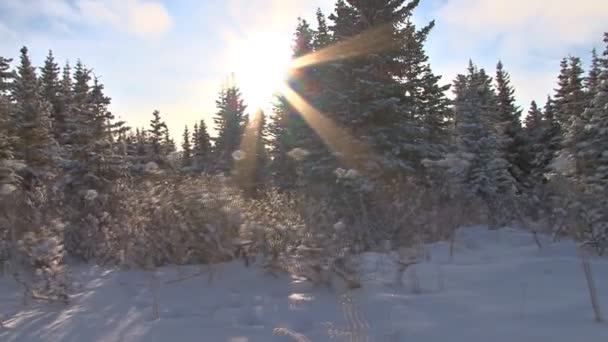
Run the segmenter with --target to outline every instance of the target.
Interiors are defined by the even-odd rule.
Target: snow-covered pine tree
[[[124,152],[117,138],[129,128],[125,126],[125,121],[118,121],[113,114],[108,108],[111,103],[111,99],[104,94],[104,86],[97,77],[94,77],[88,101],[94,125],[93,140],[89,153],[92,157],[91,162],[98,165],[97,171],[103,174],[107,179],[113,179],[123,176],[128,167]]]
[[[272,157],[270,167],[272,178],[276,185],[282,188],[289,188],[295,186],[297,181],[313,178],[318,179],[320,173],[332,174],[326,170],[320,172],[319,167],[326,165],[324,161],[327,149],[321,140],[308,124],[303,116],[308,113],[301,113],[289,103],[289,99],[282,95],[279,95],[273,109],[273,119],[268,128],[268,135],[272,137],[272,145],[270,153]],[[318,95],[321,85],[320,73],[323,66],[307,66],[297,69],[291,73],[287,83],[292,90],[314,107],[318,108],[322,100]],[[298,24],[295,31],[292,57],[295,59],[313,53],[315,32],[311,28],[308,22],[302,18],[298,18]],[[291,157],[289,153],[297,148],[308,151],[309,156],[304,160],[297,160]]]
[[[255,197],[258,191],[263,185],[266,179],[268,160],[266,148],[267,141],[266,136],[266,122],[265,115],[262,110],[257,110],[253,117],[248,120],[248,125],[244,133],[243,140],[246,144],[243,144],[243,158],[235,160],[235,166],[237,183],[246,195]]]
[[[12,193],[16,188],[18,181],[15,164],[13,158],[13,151],[12,147],[14,138],[12,135],[13,131],[10,126],[11,122],[11,115],[14,109],[13,104],[10,99],[10,90],[12,81],[14,77],[14,73],[10,69],[11,60],[0,56],[0,197]],[[0,242],[4,237],[0,236]]]
[[[328,27],[326,18],[320,8],[318,8],[316,14],[317,24],[317,28],[314,32],[313,45],[314,49],[317,50],[321,49],[331,44],[332,40],[332,37]]]
[[[594,96],[585,114],[589,121],[586,127],[580,147],[580,155],[584,162],[585,168],[585,183],[589,189],[596,193],[605,195],[608,190],[608,32],[604,36],[605,49],[602,57],[597,59],[598,79],[595,88],[593,92]]]
[[[602,61],[599,56],[596,49],[594,48],[591,53],[591,62],[587,76],[584,79],[584,83],[585,93],[587,96],[588,106],[591,106],[591,103],[593,100],[600,82],[600,75],[602,71]]]
[[[192,147],[190,141],[190,133],[188,129],[188,128],[187,124],[184,129],[182,140],[182,144],[181,161],[183,167],[186,168],[190,167],[192,164]]]
[[[154,110],[152,114],[154,116],[150,122],[150,127],[148,131],[149,135],[149,140],[151,149],[150,154],[150,160],[154,160],[158,161],[162,159],[165,154],[163,147],[165,139],[165,132],[166,124],[161,118],[159,110]]]
[[[540,179],[540,178],[544,172],[542,166],[537,164],[541,160],[540,156],[545,148],[544,144],[542,143],[544,130],[543,123],[543,114],[535,101],[532,101],[527,115],[525,119],[525,126],[524,131],[526,138],[527,144],[526,146],[527,150],[526,154],[530,157],[530,173]]]
[[[162,141],[164,155],[166,155],[167,156],[176,151],[176,147],[175,142],[171,136],[167,125],[166,127],[166,124],[163,130],[163,143]]]
[[[246,107],[240,91],[238,87],[233,81],[228,84],[224,85],[216,100],[217,112],[214,118],[215,127],[218,135],[214,140],[214,146],[213,155],[215,171],[224,173],[230,171],[233,163],[233,153],[239,149],[246,119],[245,113]],[[199,134],[202,129],[199,125]]]
[[[208,132],[207,126],[204,120],[202,118],[199,123],[200,124],[195,123],[193,135],[192,134],[193,148],[192,152],[193,158],[193,163],[196,170],[209,170],[212,153],[211,137]]]
[[[532,161],[533,169],[533,173],[539,176],[543,176],[552,172],[551,166],[550,166],[560,149],[562,137],[561,128],[556,116],[556,110],[554,100],[548,95],[542,114],[542,132],[539,140],[540,148],[537,152]]]
[[[450,159],[454,161],[452,169],[452,173],[457,179],[462,191],[469,197],[481,199],[488,205],[489,213],[494,225],[506,224],[506,216],[512,213],[513,208],[507,207],[512,204],[516,181],[508,171],[508,163],[501,155],[495,131],[492,126],[498,102],[491,85],[492,81],[483,69],[479,69],[470,62],[468,75],[459,75],[454,84],[454,89],[456,97],[454,101],[455,131],[457,151],[456,156]]]
[[[52,50],[50,50],[44,62],[44,66],[40,68],[41,71],[40,82],[43,97],[51,104],[51,115],[53,127],[53,133],[55,141],[60,141],[61,135],[61,128],[65,120],[64,120],[62,111],[63,109],[61,94],[61,85],[59,77],[60,69],[53,56]]]
[[[104,87],[97,77],[91,79],[91,71],[79,60],[74,69],[72,91],[63,90],[71,99],[65,126],[65,147],[69,161],[64,167],[67,172],[61,185],[69,211],[67,215],[67,225],[65,231],[67,249],[71,254],[88,260],[96,255],[106,233],[104,225],[110,220],[105,208],[108,203],[104,201],[112,190],[114,182],[125,175],[129,166],[122,143],[117,138],[127,130],[122,121],[116,121],[114,116],[109,110],[111,99],[105,95]],[[64,80],[66,86],[70,83]]]
[[[563,131],[565,131],[568,126],[569,121],[569,117],[565,110],[565,104],[568,100],[569,79],[570,73],[569,61],[567,57],[564,57],[560,62],[560,72],[558,76],[557,88],[554,89],[555,93],[553,103],[555,111],[556,119]]]
[[[530,156],[526,156],[526,141],[522,131],[521,118],[521,109],[516,105],[514,94],[515,90],[511,84],[510,75],[504,68],[503,64],[500,60],[496,67],[496,78],[495,76],[498,106],[498,110],[496,114],[496,128],[504,140],[499,142],[500,148],[503,151],[505,159],[510,163],[509,169],[512,175],[521,183],[525,182],[525,175],[530,173]]]
[[[12,96],[15,102],[15,111],[11,125],[16,128],[18,141],[15,147],[16,158],[22,159],[31,167],[38,171],[48,171],[53,165],[53,155],[57,152],[54,148],[55,142],[52,135],[51,110],[51,105],[44,97],[34,68],[29,57],[27,48],[23,47],[20,51],[20,62],[13,85],[13,91]]]
[[[584,172],[584,166],[580,155],[581,151],[581,144],[583,137],[583,132],[588,120],[583,116],[588,103],[583,84],[583,70],[581,64],[580,58],[572,56],[569,59],[567,88],[565,90],[565,95],[559,103],[558,112],[562,118],[562,126],[564,128],[564,136],[561,154],[561,158],[571,161],[572,166],[569,170],[564,170],[568,175],[573,176],[579,181]]]
[[[59,89],[58,100],[55,107],[53,129],[58,140],[61,145],[69,144],[70,131],[69,133],[70,126],[69,123],[73,114],[72,108],[73,106],[73,85],[71,71],[71,67],[67,61],[62,71],[62,78],[59,85]]]
[[[447,109],[447,100],[439,89],[447,89],[437,84],[438,79],[430,71],[422,46],[434,23],[418,29],[411,22],[412,12],[420,1],[352,1],[338,1],[334,13],[330,18],[335,24],[331,26],[336,42],[358,34],[378,30],[380,36],[370,35],[368,44],[377,44],[377,40],[386,40],[385,50],[363,55],[349,60],[340,60],[332,63],[335,69],[328,73],[327,92],[334,101],[328,101],[325,112],[344,127],[349,128],[358,139],[374,151],[374,156],[355,156],[363,167],[374,174],[394,175],[419,169],[421,160],[440,150],[425,141],[430,135],[425,134],[425,120],[436,129],[440,128],[441,116],[449,116]],[[428,98],[434,98],[433,105],[429,105]]]
[[[424,133],[421,140],[417,142],[418,146],[412,148],[420,150],[414,160],[425,159],[434,159],[441,158],[447,153],[449,141],[453,124],[453,118],[449,100],[444,93],[450,88],[450,84],[440,85],[441,76],[435,75],[432,70],[424,46],[429,34],[434,27],[434,21],[417,31],[409,20],[406,27],[412,38],[406,40],[402,52],[403,56],[399,58],[403,65],[401,80],[406,89],[406,102],[411,111],[410,115],[419,121]]]

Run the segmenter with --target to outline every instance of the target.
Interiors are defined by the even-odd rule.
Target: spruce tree
[[[336,42],[366,32],[380,32],[375,35],[365,36],[369,41],[362,44],[378,45],[377,39],[383,41],[384,50],[350,59],[333,62],[324,91],[333,101],[327,101],[324,112],[330,114],[342,127],[347,127],[360,142],[374,151],[373,155],[358,155],[359,164],[372,174],[389,176],[421,170],[420,161],[429,157],[442,155],[446,142],[449,117],[448,102],[443,93],[448,87],[438,85],[439,78],[432,73],[422,46],[435,23],[418,28],[412,23],[412,13],[420,1],[385,0],[372,2],[351,0],[337,2],[334,14],[329,18],[335,23],[331,26]]]
[[[14,81],[13,91],[12,95],[15,101],[15,107],[14,122],[10,123],[17,129],[18,144],[15,148],[15,152],[18,158],[22,158],[29,165],[35,168],[47,169],[52,166],[53,162],[54,146],[54,140],[51,133],[52,126],[50,117],[51,109],[49,102],[44,99],[34,67],[29,59],[27,47],[21,48],[20,64],[17,69],[17,74]]]
[[[70,65],[66,62],[62,72],[62,78],[59,85],[59,92],[54,121],[54,131],[59,143],[63,145],[69,143],[70,130],[69,132],[70,126],[69,124],[73,114],[72,107],[73,109],[73,85]]]
[[[597,59],[598,78],[593,98],[585,114],[589,121],[586,127],[579,146],[579,155],[584,168],[584,182],[590,191],[600,194],[605,198],[605,195],[608,190],[608,33],[605,33],[604,38],[605,48],[602,57]]]
[[[545,148],[542,142],[543,134],[543,114],[535,101],[532,101],[527,115],[525,119],[525,127],[524,132],[526,136],[527,143],[526,147],[527,149],[526,153],[530,159],[530,173],[536,176],[542,175],[543,171],[541,166],[537,164],[540,159],[539,156]]]
[[[323,13],[319,7],[316,13],[317,24],[317,28],[314,32],[313,46],[315,50],[321,49],[331,44],[332,40],[331,34],[328,27],[325,15]]]
[[[209,164],[212,152],[211,139],[209,135],[205,121],[202,118],[198,124],[195,123],[193,137],[193,152],[192,150],[194,166],[195,166],[197,170],[204,170],[208,169]]]
[[[526,142],[522,131],[521,118],[521,111],[515,103],[514,90],[511,84],[510,75],[504,69],[503,62],[499,61],[496,68],[496,87],[498,106],[498,110],[496,114],[496,128],[501,136],[500,147],[503,152],[506,159],[510,164],[509,169],[511,173],[518,181],[523,183],[525,174],[530,173],[530,156],[526,156]]]
[[[11,59],[0,57],[0,196],[11,193],[17,182],[17,178],[13,161],[12,137],[11,123],[11,116],[13,109],[13,104],[10,99],[10,92],[9,92],[14,75],[10,70]]]
[[[0,94],[7,96],[10,96],[10,92],[15,74],[10,68],[10,64],[12,61],[12,59],[0,56]]]
[[[513,198],[516,183],[508,171],[508,162],[501,156],[495,131],[492,126],[498,103],[497,97],[492,88],[491,84],[492,80],[483,69],[477,69],[471,62],[469,66],[469,73],[465,75],[459,75],[454,84],[454,90],[456,97],[454,101],[455,133],[457,152],[457,158],[452,159],[460,161],[454,164],[452,172],[463,192],[470,197],[482,199],[488,205],[492,218],[508,214],[512,208],[505,208]],[[493,223],[496,224],[505,223],[501,218]]]
[[[239,89],[235,84],[228,84],[223,87],[219,94],[216,104],[218,110],[214,118],[215,127],[218,134],[215,139],[214,152],[214,165],[217,172],[226,172],[230,170],[233,162],[233,153],[239,149],[246,119],[245,114],[246,107]],[[202,127],[199,127],[199,134],[201,133]]]
[[[249,121],[243,137],[243,158],[239,159],[235,161],[235,167],[237,182],[246,195],[251,196],[255,196],[265,181],[267,169],[268,159],[266,151],[266,144],[267,140],[265,136],[266,132],[265,114],[259,109]]]
[[[554,101],[549,95],[542,113],[542,132],[539,143],[540,143],[542,147],[534,157],[532,164],[534,165],[533,173],[539,176],[551,173],[551,165],[561,148],[561,143],[562,137],[560,125],[558,121]]]
[[[154,116],[150,122],[150,129],[148,130],[149,136],[149,141],[151,149],[151,160],[163,159],[164,151],[163,147],[165,138],[166,138],[165,133],[166,126],[165,122],[161,119],[159,110],[154,110],[152,114]]]
[[[53,120],[53,130],[54,138],[59,141],[61,133],[58,128],[63,125],[61,98],[60,96],[61,86],[59,78],[60,69],[53,56],[52,50],[50,50],[45,60],[44,65],[41,69],[41,75],[40,80],[43,97],[52,105],[51,113],[51,117]]]
[[[184,129],[183,137],[182,142],[182,155],[181,153],[182,165],[184,167],[190,167],[192,164],[192,147],[190,141],[190,133],[188,129],[187,124]]]
[[[198,123],[196,122],[195,122],[193,127],[192,138],[192,145],[193,155],[199,148],[198,144],[198,140],[197,138],[199,135]]]
[[[320,166],[331,167],[324,158],[327,150],[322,141],[308,124],[303,115],[311,115],[307,113],[300,113],[284,95],[279,95],[273,109],[273,120],[268,127],[268,136],[272,137],[271,160],[270,168],[275,185],[285,188],[294,187],[298,178],[303,176],[307,178],[314,178],[318,181],[321,173],[326,175],[332,172],[320,170]],[[318,108],[323,100],[319,95],[320,87],[322,87],[321,70],[324,66],[306,66],[292,72],[288,81],[288,86],[311,106]],[[315,33],[306,20],[298,18],[298,25],[294,34],[293,59],[312,53],[313,51]],[[294,160],[288,153],[297,148],[305,150],[311,155],[305,160]],[[301,170],[305,170],[305,174],[298,174],[298,166]]]
[[[587,98],[583,86],[583,70],[581,66],[581,62],[579,58],[570,56],[569,60],[568,75],[568,86],[565,92],[566,96],[562,100],[559,106],[559,110],[563,119],[564,137],[562,155],[566,158],[572,159],[573,165],[571,172],[574,177],[579,178],[584,172],[581,157],[581,142],[583,138],[584,130],[587,124],[587,120],[584,115],[585,109],[588,104]]]
[[[554,102],[555,108],[556,119],[562,129],[566,129],[568,125],[569,120],[569,116],[565,108],[568,96],[570,72],[568,58],[564,57],[560,62],[560,72],[558,76],[557,88],[555,90]]]
[[[172,153],[176,151],[176,146],[174,141],[171,136],[168,128],[166,124],[163,130],[163,152],[165,155],[169,155]]]
[[[592,104],[589,102],[593,101],[593,98],[597,90],[599,84],[601,71],[602,71],[601,66],[601,60],[595,47],[592,51],[592,55],[591,64],[587,75],[584,81],[584,85],[585,91],[588,97],[589,104]]]

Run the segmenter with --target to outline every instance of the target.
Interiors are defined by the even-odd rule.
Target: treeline
[[[410,19],[419,1],[381,1],[367,2],[338,0],[329,18],[318,10],[315,25],[299,18],[294,38],[293,57],[334,55],[320,63],[304,63],[292,71],[268,118],[262,111],[248,111],[237,84],[228,81],[219,92],[213,124],[218,136],[211,138],[204,119],[185,129],[179,153],[160,112],[154,111],[149,127],[130,129],[107,109],[111,101],[99,79],[82,62],[60,68],[50,52],[42,68],[35,69],[24,47],[14,69],[9,58],[0,58],[0,176],[3,219],[2,238],[6,259],[22,256],[56,278],[65,253],[85,259],[139,265],[221,261],[235,256],[224,242],[236,237],[255,240],[259,249],[278,261],[297,254],[297,246],[318,246],[332,257],[389,244],[408,244],[416,240],[447,238],[458,225],[487,223],[495,227],[514,223],[555,232],[555,236],[571,235],[602,254],[608,244],[608,63],[608,34],[604,36],[605,49],[601,55],[593,51],[590,69],[585,73],[577,56],[563,58],[556,88],[542,109],[533,101],[525,118],[516,103],[510,75],[499,61],[493,77],[473,63],[450,84],[441,84],[441,77],[433,72],[423,46],[435,22],[417,28]],[[52,239],[54,247],[41,254],[37,246]],[[455,96],[452,102],[445,94],[451,89]]]

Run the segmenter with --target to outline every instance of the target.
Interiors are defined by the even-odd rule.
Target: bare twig
[[[589,294],[591,303],[594,313],[594,317],[597,322],[603,322],[603,317],[602,317],[600,305],[594,281],[590,263],[585,253],[581,251],[581,256],[582,266],[585,276],[588,287]]]

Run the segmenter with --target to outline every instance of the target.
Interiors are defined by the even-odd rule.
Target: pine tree
[[[17,177],[15,167],[13,166],[12,131],[10,128],[11,116],[13,109],[13,105],[10,100],[10,92],[9,92],[14,75],[10,70],[11,59],[0,57],[0,196],[11,193],[17,182]]]
[[[271,160],[270,168],[275,185],[285,188],[293,187],[299,177],[314,178],[318,181],[319,173],[332,174],[329,172],[320,170],[320,166],[332,167],[324,162],[327,149],[322,142],[303,117],[307,113],[299,113],[284,95],[279,95],[273,109],[273,120],[268,127],[267,134],[272,137]],[[325,66],[307,66],[294,71],[288,81],[288,86],[311,105],[318,108],[323,100],[319,94],[321,85],[321,69]],[[298,25],[294,34],[293,59],[312,53],[314,44],[313,39],[315,33],[310,27],[306,20],[298,18]],[[289,156],[289,152],[297,148],[304,149],[311,155],[305,160],[295,160]],[[297,175],[298,165],[301,170],[306,170],[306,174]]]
[[[564,56],[560,63],[560,72],[558,76],[558,84],[555,90],[554,103],[555,109],[556,119],[562,129],[566,129],[568,125],[568,119],[569,121],[568,113],[566,113],[564,107],[567,100],[569,85],[569,76],[570,72],[568,58]]]
[[[232,154],[239,149],[245,123],[245,111],[246,107],[239,89],[235,84],[226,84],[220,92],[216,104],[218,111],[214,118],[214,122],[218,136],[214,139],[215,143],[214,148],[214,159],[216,171],[223,172],[230,171],[233,159]],[[199,126],[199,134],[201,134],[202,127]]]
[[[104,177],[112,178],[116,178],[120,176],[124,173],[126,165],[125,164],[124,154],[118,141],[118,137],[123,134],[129,129],[124,126],[125,122],[116,120],[114,115],[110,112],[108,107],[111,103],[111,99],[104,94],[104,86],[97,77],[94,77],[88,101],[94,126],[94,130],[92,139],[93,143],[92,148],[93,152],[92,156],[97,159],[95,162],[100,170],[104,171]]]
[[[18,158],[22,158],[29,165],[35,168],[47,169],[53,165],[54,141],[51,134],[51,121],[50,116],[51,106],[44,98],[36,74],[35,69],[30,60],[27,48],[23,47],[20,51],[21,52],[20,61],[14,83],[13,92],[13,97],[15,100],[15,112],[14,121],[10,124],[15,125],[18,132],[18,141],[15,151]]]
[[[152,160],[161,159],[164,154],[163,146],[165,138],[165,130],[166,126],[165,122],[161,119],[159,110],[154,110],[152,114],[153,118],[150,122],[150,129],[148,130],[151,149],[150,151]]]
[[[601,195],[605,198],[605,195],[608,190],[608,33],[604,33],[604,37],[605,49],[601,58],[597,58],[596,65],[598,76],[595,88],[593,92],[594,96],[585,114],[589,121],[579,144],[579,155],[582,163],[584,175],[584,182],[590,190]],[[591,90],[594,88],[587,88]]]
[[[265,114],[259,109],[249,121],[243,137],[243,158],[235,160],[235,167],[237,182],[246,195],[254,196],[265,181],[267,169],[268,159],[266,151],[266,146],[267,140],[265,136],[266,132]]]
[[[413,127],[420,126],[424,131],[416,145],[412,147],[413,153],[410,160],[415,166],[420,159],[435,159],[443,157],[448,149],[450,129],[453,125],[449,99],[444,95],[451,85],[439,85],[441,77],[434,74],[430,66],[429,60],[424,50],[424,44],[435,24],[431,21],[428,25],[417,31],[411,23],[407,24],[406,31],[411,39],[406,39],[402,51],[402,55],[399,59],[403,65],[401,75],[402,82],[407,95],[405,99],[406,107],[410,109],[410,117],[414,118]],[[410,136],[416,136],[416,132],[411,132]]]
[[[333,13],[328,17],[334,24],[330,26],[330,29],[333,34],[333,40],[340,41],[360,33],[360,29],[357,27],[358,23],[357,18],[357,11],[343,0],[337,0]]]
[[[526,142],[522,132],[521,119],[521,111],[515,103],[514,90],[511,84],[510,76],[504,69],[503,62],[499,61],[496,68],[496,86],[498,105],[498,110],[496,114],[496,128],[501,136],[500,147],[503,152],[506,159],[510,164],[509,168],[512,175],[520,182],[524,182],[524,174],[530,173],[530,156],[526,156]]]
[[[197,138],[199,135],[198,123],[196,122],[195,122],[193,127],[192,138],[192,144],[193,156],[199,148],[198,144],[198,140]]]
[[[555,104],[553,100],[549,95],[542,113],[542,133],[539,142],[542,147],[534,158],[533,163],[535,170],[532,172],[539,176],[551,173],[551,164],[556,157],[558,152],[561,148],[561,143],[562,137],[560,124],[557,119]]]
[[[181,153],[182,159],[182,166],[185,167],[190,167],[192,164],[192,147],[190,141],[190,133],[188,129],[187,124],[184,129],[183,137],[182,142],[182,155]]]
[[[327,22],[325,16],[319,7],[316,13],[317,24],[317,28],[314,32],[313,46],[316,51],[327,46],[332,43],[332,39]]]
[[[584,86],[588,101],[588,103],[590,106],[599,85],[601,70],[601,60],[596,51],[595,47],[592,51],[592,56],[590,68],[587,76],[584,80]]]
[[[531,101],[530,108],[526,117],[525,122],[525,128],[527,132],[538,132],[542,125],[542,112],[535,101]]]
[[[537,164],[539,160],[539,156],[545,148],[542,142],[543,134],[543,114],[535,101],[532,101],[525,122],[525,127],[524,131],[526,136],[527,144],[527,154],[530,159],[530,173],[536,176],[542,175],[543,171],[541,166]]]
[[[163,151],[165,155],[169,155],[172,153],[176,151],[176,146],[174,141],[171,137],[171,136],[168,128],[166,124],[163,130]]]
[[[195,123],[193,138],[194,143],[193,154],[193,160],[197,170],[205,170],[207,167],[211,157],[212,152],[211,139],[209,135],[205,121],[202,118],[198,124]]]
[[[583,138],[582,136],[587,120],[584,115],[585,109],[588,104],[587,98],[583,86],[583,70],[581,66],[581,60],[577,57],[569,57],[568,87],[566,89],[566,94],[559,106],[559,110],[563,119],[564,135],[562,155],[573,160],[574,163],[572,172],[575,177],[579,178],[584,171],[580,154],[581,150],[580,144]]]
[[[456,123],[455,129],[457,152],[457,157],[453,160],[460,160],[455,166],[452,171],[460,185],[461,191],[473,198],[479,198],[488,204],[491,215],[495,217],[508,213],[513,208],[502,208],[514,194],[515,181],[508,171],[508,163],[501,155],[498,150],[499,147],[495,131],[492,126],[498,103],[497,97],[491,86],[492,79],[487,75],[483,69],[478,69],[470,62],[468,75],[459,75],[454,84],[454,90],[456,97],[454,101],[454,112]],[[501,220],[494,223],[496,224],[506,223]]]
[[[70,65],[66,62],[62,72],[62,79],[59,85],[59,91],[57,104],[55,108],[56,110],[54,120],[54,131],[59,143],[63,145],[67,144],[70,136],[70,127],[69,123],[73,114],[72,107],[73,109],[73,85]]]
[[[58,129],[63,124],[61,99],[60,94],[61,86],[59,78],[60,69],[53,56],[52,50],[49,50],[49,52],[44,63],[44,65],[41,69],[41,75],[40,80],[43,97],[52,105],[51,113],[51,117],[53,120],[53,132],[55,140],[59,140],[61,133]]]
[[[9,58],[5,58],[0,56],[0,94],[7,96],[9,96],[10,91],[12,86],[12,82],[15,76],[14,72],[10,70],[10,64],[13,60]]]

